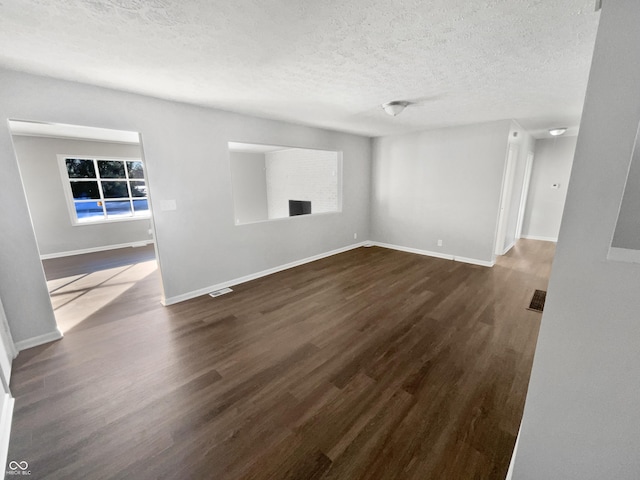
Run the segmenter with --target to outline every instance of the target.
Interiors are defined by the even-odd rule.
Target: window
[[[76,157],[60,155],[59,159],[63,181],[72,219],[74,224],[82,224],[109,221],[118,221],[150,217],[146,183],[144,176],[144,167],[141,159],[123,159]]]

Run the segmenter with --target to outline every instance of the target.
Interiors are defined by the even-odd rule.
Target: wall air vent
[[[217,290],[210,293],[209,294],[212,298],[218,297],[227,293],[229,293],[233,291],[231,288],[222,288],[224,289]]]

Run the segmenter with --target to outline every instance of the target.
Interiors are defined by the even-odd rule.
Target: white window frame
[[[72,226],[83,226],[118,222],[137,221],[151,218],[151,206],[148,191],[148,185],[146,177],[146,166],[143,160],[138,157],[124,157],[104,156],[69,154],[57,154],[59,170],[69,214]],[[100,199],[88,199],[87,203],[93,201],[102,202],[104,218],[99,220],[80,221],[77,216],[71,184],[74,181],[93,181],[97,182],[100,195]],[[128,201],[132,202],[134,200],[147,200],[150,209],[146,212],[136,214],[131,202],[131,216],[119,216],[109,218],[107,215],[105,201]],[[93,160],[96,174],[95,180],[91,179],[71,179],[68,174],[66,163],[66,159],[72,159]],[[99,161],[120,161],[125,163],[125,179],[104,179],[100,177],[97,162]],[[120,198],[105,198],[103,193],[101,181],[112,181],[123,181],[126,183],[129,196]],[[130,180],[126,162],[141,162],[144,169],[144,174],[142,179],[131,178]],[[134,197],[131,193],[130,181],[140,181],[144,181],[147,188],[147,195],[144,197]]]

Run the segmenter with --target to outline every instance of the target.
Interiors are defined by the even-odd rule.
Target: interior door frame
[[[522,232],[526,210],[529,189],[532,175],[533,161],[535,155],[533,151],[528,151],[526,160],[522,192],[520,201],[519,210],[516,228],[516,239],[522,238]]]
[[[509,143],[505,162],[500,203],[497,229],[496,233],[494,254],[500,256],[504,254],[505,238],[509,216],[510,202],[513,191],[513,187],[518,149],[517,145],[513,143]]]

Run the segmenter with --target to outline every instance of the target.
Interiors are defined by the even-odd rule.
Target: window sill
[[[109,224],[125,222],[138,221],[142,221],[144,220],[149,221],[151,218],[150,214],[147,216],[127,217],[103,220],[99,220],[83,222],[79,222],[75,221],[71,223],[73,227],[81,227],[95,225]]]
[[[259,224],[271,222],[277,222],[290,220],[294,219],[307,218],[317,217],[342,214],[342,210],[335,211],[327,212],[322,212],[309,214],[292,216],[282,217],[270,219],[259,220],[237,223],[233,225],[239,227],[241,226]]]

